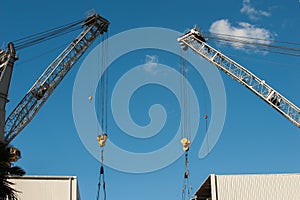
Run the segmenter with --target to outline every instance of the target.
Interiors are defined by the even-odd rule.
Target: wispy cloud
[[[144,70],[148,72],[153,74],[157,74],[159,70],[158,69],[158,63],[159,65],[158,57],[155,55],[146,55],[144,67]]]
[[[270,31],[266,29],[257,27],[256,26],[246,22],[241,22],[236,25],[238,26],[234,26],[227,20],[229,19],[224,19],[216,21],[211,25],[210,30],[211,33],[224,34],[232,36],[243,37],[243,40],[247,40],[247,38],[252,38],[250,42],[257,42],[261,43],[263,42],[266,44],[270,44],[270,41],[269,41],[272,37],[272,35]],[[234,47],[239,49],[245,47],[245,45],[239,43],[239,44],[232,43],[231,45]],[[258,38],[256,39],[253,38]]]
[[[243,5],[240,11],[240,12],[245,14],[252,20],[257,20],[261,18],[259,17],[267,17],[271,15],[271,13],[266,11],[260,10],[255,9],[252,5],[251,7],[250,0],[243,0]]]

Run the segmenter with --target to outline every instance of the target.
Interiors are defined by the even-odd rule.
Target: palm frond
[[[0,142],[0,200],[17,200],[17,193],[20,192],[13,188],[14,183],[10,182],[8,179],[9,176],[21,176],[25,175],[25,171],[21,168],[17,166],[13,166],[11,165],[11,161],[14,155],[10,151],[12,147],[8,144]]]

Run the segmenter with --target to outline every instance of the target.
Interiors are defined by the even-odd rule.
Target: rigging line
[[[185,63],[183,60],[182,72],[183,70],[183,97],[184,111],[183,109],[184,115],[184,128],[183,133],[185,137],[186,135],[187,125],[186,110],[187,112],[186,107],[186,87],[185,82],[186,76],[185,71],[186,73],[185,69],[186,71],[185,67]]]
[[[104,72],[103,74],[104,69],[103,62],[103,52],[104,54],[103,47],[103,39],[101,36],[99,43],[100,46],[99,51],[100,52],[98,57],[99,61],[99,71],[100,71],[99,75],[100,85],[98,87],[98,91],[99,103],[100,101],[99,105],[98,105],[101,122],[101,130],[103,134],[104,132],[104,101],[103,89],[104,85],[103,80],[105,76]]]
[[[40,43],[54,38],[59,36],[69,34],[67,33],[73,32],[77,30],[81,29],[81,27],[74,27],[73,29],[69,29],[64,32],[57,33],[49,35],[34,39],[34,40],[23,42],[25,43],[16,44],[15,47],[16,50],[20,50],[34,45]]]
[[[102,147],[101,154],[101,160],[100,171],[98,180],[98,184],[97,195],[96,199],[99,200],[100,198],[101,182],[102,184],[103,192],[104,198],[103,196],[103,200],[106,200],[106,185],[104,171],[104,166],[103,164],[104,160],[103,156],[104,154],[104,150]]]
[[[257,40],[266,41],[280,43],[290,44],[300,46],[300,43],[291,42],[287,41],[274,40],[268,39],[258,38],[246,36],[242,36],[232,35],[219,33],[209,32],[203,32],[203,33],[205,37],[209,37],[210,34],[212,38],[214,34],[215,35],[220,35],[230,37],[243,38]],[[217,37],[219,36],[214,36]],[[205,35],[206,34],[208,35]]]
[[[225,41],[229,43],[239,43],[248,45],[257,46],[263,46],[271,48],[287,50],[288,51],[296,52],[300,52],[300,48],[293,48],[284,46],[274,45],[269,44],[265,43],[252,42],[244,40],[236,40],[224,38],[212,38],[212,40],[220,40]]]
[[[183,183],[182,196],[182,200],[185,200],[186,198],[186,192],[188,191],[186,191],[188,187],[187,182],[188,175],[187,166],[187,152],[185,152],[185,167]]]
[[[181,55],[184,55],[180,57],[180,70],[181,74],[180,79],[180,99],[182,107],[181,108],[181,119],[182,123],[180,124],[181,130],[181,138],[182,136],[181,142],[183,146],[183,150],[186,151],[188,151],[190,143],[191,143],[189,137],[188,129],[190,121],[189,123],[188,119],[189,120],[188,114],[187,99],[187,74],[185,62],[184,54]],[[186,53],[182,50],[181,51],[182,53]]]
[[[20,45],[30,43],[36,41],[38,41],[42,39],[50,37],[61,34],[62,33],[66,32],[71,29],[73,28],[74,29],[79,27],[73,26],[69,26],[71,27],[66,27],[60,30],[55,30],[57,31],[50,32],[46,34],[41,35],[38,37],[34,37],[27,39],[23,41],[15,42],[16,45]]]
[[[228,37],[207,37],[208,39],[215,40],[221,40],[231,42],[236,42],[249,44],[265,46],[271,46],[269,47],[279,48],[295,51],[300,51],[300,48],[284,46],[280,45],[272,45],[269,43],[274,43],[276,42],[272,42],[268,41],[268,43],[264,42],[250,41],[249,39],[245,40],[232,38]],[[258,38],[257,40],[259,40]]]
[[[107,73],[105,72],[106,62],[106,52],[107,54],[105,43],[105,36],[102,36],[100,42],[101,48],[98,49],[101,50],[102,55],[101,57],[101,65],[99,65],[100,73],[100,85],[98,94],[102,96],[100,97],[99,95],[99,99],[101,102],[101,109],[99,106],[99,110],[101,113],[101,126],[102,132],[101,134],[97,136],[98,142],[100,146],[101,150],[101,154],[100,163],[101,163],[100,167],[100,171],[98,183],[97,200],[99,200],[100,196],[101,185],[102,183],[103,195],[103,200],[106,200],[106,186],[104,172],[104,151],[105,143],[107,139],[107,109],[107,101],[106,97],[107,91]],[[97,57],[100,58],[100,55]]]
[[[208,136],[209,138],[208,129],[208,123],[207,119],[208,121],[208,117],[205,113],[204,117],[205,121],[205,125],[206,139],[207,148],[207,152],[208,154],[210,150],[209,147],[209,140]]]
[[[185,83],[186,84],[186,88],[187,100],[187,127],[188,125],[187,130],[187,136],[189,140],[191,137],[191,117],[190,112],[191,114],[190,105],[190,89],[187,85],[187,82]],[[189,80],[189,68],[186,68],[187,72],[186,74],[187,78],[187,81],[190,81]]]
[[[79,28],[71,30],[67,32],[65,32],[57,35],[49,36],[51,37],[40,38],[36,40],[28,42],[29,43],[19,44],[21,45],[16,45],[16,48],[14,49],[19,50],[29,47],[30,47],[37,44],[42,42],[47,41],[56,37],[67,34],[68,33],[78,30]]]
[[[101,173],[99,175],[98,182],[97,195],[96,199],[99,200],[100,196],[101,183],[102,179]],[[101,171],[101,167],[100,170]]]
[[[247,56],[242,56],[234,54],[225,54],[231,57],[235,57],[235,60],[242,59],[242,60],[246,60],[254,62],[266,63],[274,65],[287,66],[291,66],[295,67],[296,65],[297,67],[299,66],[295,64],[281,63],[276,62],[268,61],[264,59],[260,59],[250,58]]]
[[[83,20],[77,20],[79,21],[72,22],[58,27],[54,28],[44,31],[38,33],[23,37],[24,38],[20,38],[13,41],[13,43],[17,43],[17,42],[31,38],[37,37],[37,36],[46,34],[47,33],[57,30],[62,29],[62,28],[71,26],[80,24],[81,23],[85,21]]]
[[[298,51],[300,55],[300,49],[298,48],[292,48],[281,46],[266,44],[262,43],[248,42],[249,41],[235,40],[226,39],[222,40],[227,42],[225,42],[219,41],[220,44],[224,44],[228,43],[233,45],[231,46],[237,46],[236,42],[241,44],[239,46],[242,48],[250,47],[257,48],[261,48],[265,47],[265,51],[267,51],[271,52],[273,48],[274,49],[280,49],[286,52],[286,54],[297,55],[298,55],[297,53]],[[218,41],[217,39],[213,39],[213,40],[217,40]],[[290,51],[291,53],[288,52]],[[245,45],[242,45],[243,44]]]
[[[39,54],[35,56],[30,57],[32,58],[25,59],[21,62],[23,63],[18,63],[17,66],[19,66],[30,62],[40,58],[46,55],[50,54],[54,52],[58,52],[56,51],[63,48],[69,43],[65,43],[63,44],[58,46],[47,51],[43,52],[42,52]]]
[[[98,120],[97,121],[97,133],[96,131],[97,138],[100,133],[100,131],[102,128],[102,123],[101,112],[101,89],[97,84],[97,90],[95,94],[96,108],[95,106],[97,117],[97,119],[101,118],[100,119],[100,125],[98,125]],[[100,81],[100,86],[101,88],[101,61],[100,57],[101,53],[102,53],[100,48],[97,48],[98,53],[97,60],[97,70],[96,79],[98,82],[99,85],[99,81]],[[98,45],[101,45],[101,41],[99,40],[97,41],[99,41]]]
[[[184,56],[183,58],[184,54],[183,56],[184,53],[182,49],[180,47],[180,76],[181,74],[180,79],[180,102],[183,106],[184,107],[183,103],[183,70],[182,72],[183,68],[184,63],[183,65]],[[181,138],[185,137],[184,136],[184,130],[183,125],[184,127],[184,121],[183,124],[180,125]],[[184,111],[184,108],[183,109],[182,107],[183,110],[181,110],[181,115],[179,116],[183,116],[183,114],[182,114]]]
[[[183,108],[181,109],[183,120],[183,124],[181,124],[181,135],[182,137],[181,142],[183,146],[183,150],[185,151],[185,165],[182,194],[182,200],[186,200],[186,197],[190,198],[191,194],[191,186],[189,178],[188,159],[188,154],[190,142],[189,137],[190,139],[190,117],[189,102],[190,100],[189,93],[187,85],[188,77],[188,72],[185,60],[184,50],[181,50],[180,63],[180,74],[181,72],[180,81],[180,100]]]
[[[54,35],[58,35],[59,34],[67,31],[73,28],[73,29],[78,27],[82,28],[79,26],[69,26],[71,27],[66,27],[62,29],[47,33],[48,34],[44,34],[37,37],[33,37],[22,41],[16,42],[15,41],[16,45],[18,45],[26,43],[30,43],[31,41],[35,41],[40,39],[41,38],[46,38]]]
[[[105,93],[106,99],[106,106],[105,104],[106,110],[105,117],[106,121],[105,128],[107,134],[108,128],[108,106],[109,108],[108,99],[108,89],[109,83],[108,85],[109,74],[109,70],[107,64],[108,66],[108,39],[107,41],[108,37],[108,36],[107,32],[104,36],[105,50],[104,54],[105,58],[105,66],[107,75],[106,80],[105,87],[106,85],[106,95]]]
[[[189,162],[188,157],[188,151],[186,151],[185,154],[185,165],[184,178],[183,183],[182,196],[182,200],[185,200],[186,198],[186,194],[189,200],[190,199],[192,195],[192,186],[191,182],[189,169],[188,166]]]
[[[191,199],[193,190],[191,182],[190,174],[189,173],[189,177],[187,181],[188,181],[187,186],[188,184],[188,198]]]
[[[184,92],[183,90],[184,96],[184,109],[185,117],[184,115],[185,121],[185,126],[184,133],[186,138],[189,139],[189,125],[190,121],[189,112],[189,102],[188,89],[187,85],[188,77],[188,73],[186,63],[184,60],[184,67],[183,65],[184,75],[183,86]]]
[[[102,129],[104,134],[106,132],[105,128],[106,122],[106,106],[105,106],[106,104],[105,99],[106,101],[105,92],[106,77],[105,62],[105,55],[104,57],[105,52],[104,37],[102,37],[101,40],[102,57],[102,76],[103,78],[101,83],[102,85],[101,90],[102,96],[101,100],[102,98],[102,116],[101,116],[103,120]]]
[[[181,82],[182,86],[183,109],[184,124],[183,131],[183,137],[186,137],[188,140],[187,132],[188,127],[187,110],[187,88],[186,83],[187,79],[186,70],[185,55],[184,54],[184,59],[182,61],[182,84]]]
[[[260,46],[264,46],[270,48],[264,50],[267,51],[272,52],[270,49],[280,49],[285,50],[287,51],[280,51],[281,54],[286,54],[295,56],[299,56],[299,54],[295,53],[300,51],[300,48],[295,48],[283,46],[267,44],[266,43],[252,42],[246,40],[232,39],[228,36],[227,38],[223,37],[209,37],[209,36],[207,37],[213,39],[211,40],[220,41],[226,41],[225,43],[225,45],[227,41],[227,43],[238,43],[247,44],[247,47],[252,46],[256,46],[254,45]],[[264,39],[254,38],[257,40],[262,40]],[[242,44],[242,46],[240,45],[241,48],[245,48]],[[224,45],[224,43],[221,42],[219,43]],[[234,44],[233,46],[237,46],[238,45]],[[235,36],[230,36],[233,37]],[[290,51],[292,52],[287,52]]]
[[[182,200],[185,200],[186,186],[185,179],[183,182],[182,196]]]
[[[107,125],[106,120],[106,82],[107,74],[105,68],[105,50],[104,37],[102,37],[101,40],[101,48],[102,52],[101,63],[101,75],[102,73],[101,82],[101,106],[102,110],[101,111],[102,125],[102,129],[103,133],[107,133],[106,126],[107,128],[106,123]]]
[[[107,34],[105,34],[103,38],[104,42],[104,65],[106,70],[106,74],[105,89],[105,130],[107,134],[108,130],[107,128],[108,124],[108,120],[107,116],[108,110],[108,85],[109,71],[107,67],[107,63],[108,61],[107,57],[108,51],[108,45]]]
[[[300,51],[299,53],[295,53],[291,52],[291,53],[286,51],[276,50],[277,49],[272,50],[274,49],[269,49],[261,47],[256,48],[254,47],[251,48],[258,51],[273,53],[285,55],[296,56],[296,57],[300,56]]]
[[[108,85],[107,84],[108,74],[108,70],[106,68],[106,42],[105,37],[104,35],[103,40],[103,68],[105,72],[104,86],[103,90],[104,89],[103,93],[104,95],[104,117],[105,123],[104,125],[105,133],[107,133],[107,91],[108,93],[107,89]]]
[[[286,51],[274,50],[261,47],[255,47],[254,45],[250,45],[234,44],[235,45],[231,44],[222,42],[212,42],[210,43],[219,44],[225,46],[229,46],[233,47],[231,46],[241,49],[252,49],[258,51],[273,53],[285,55],[295,56],[297,56],[295,57],[300,56],[300,53],[290,53]]]
[[[300,56],[300,50],[299,53],[288,52],[286,51],[276,50],[276,49],[274,50],[260,47],[259,49],[258,47],[258,50],[266,52],[274,53],[279,54],[285,55],[296,56],[296,57]]]

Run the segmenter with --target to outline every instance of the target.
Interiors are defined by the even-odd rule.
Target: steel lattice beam
[[[300,128],[300,109],[286,98],[274,89],[268,85],[265,81],[260,79],[248,70],[242,66],[209,45],[206,42],[204,38],[198,30],[192,29],[191,31],[184,35],[178,38],[178,40],[183,49],[191,48],[195,52],[214,65],[235,80],[246,87],[266,102],[278,111],[299,128]]]
[[[4,133],[5,141],[9,143],[15,138],[18,134],[33,118],[54,90],[59,84],[69,71],[85,52],[95,39],[100,35],[107,31],[109,23],[107,20],[101,17],[97,14],[94,14],[86,19],[83,25],[87,27],[79,34],[77,38],[70,43],[65,49],[47,68],[27,93],[17,106],[8,117],[5,124],[5,129]]]

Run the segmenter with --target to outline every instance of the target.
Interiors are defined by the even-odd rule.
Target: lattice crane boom
[[[30,89],[24,97],[8,117],[5,123],[4,138],[7,143],[11,142],[20,132],[33,118],[51,94],[74,65],[97,37],[107,31],[109,23],[108,21],[97,14],[95,14],[90,16],[84,21],[83,25],[85,28],[62,52],[47,68],[44,72]]]
[[[205,39],[200,32],[196,29],[191,29],[189,32],[178,38],[178,41],[185,51],[189,47],[195,52],[224,72],[232,78],[241,84],[245,86],[284,116],[299,128],[300,128],[300,109],[290,101],[270,86],[263,80],[262,80],[245,68],[219,51],[207,44]]]

